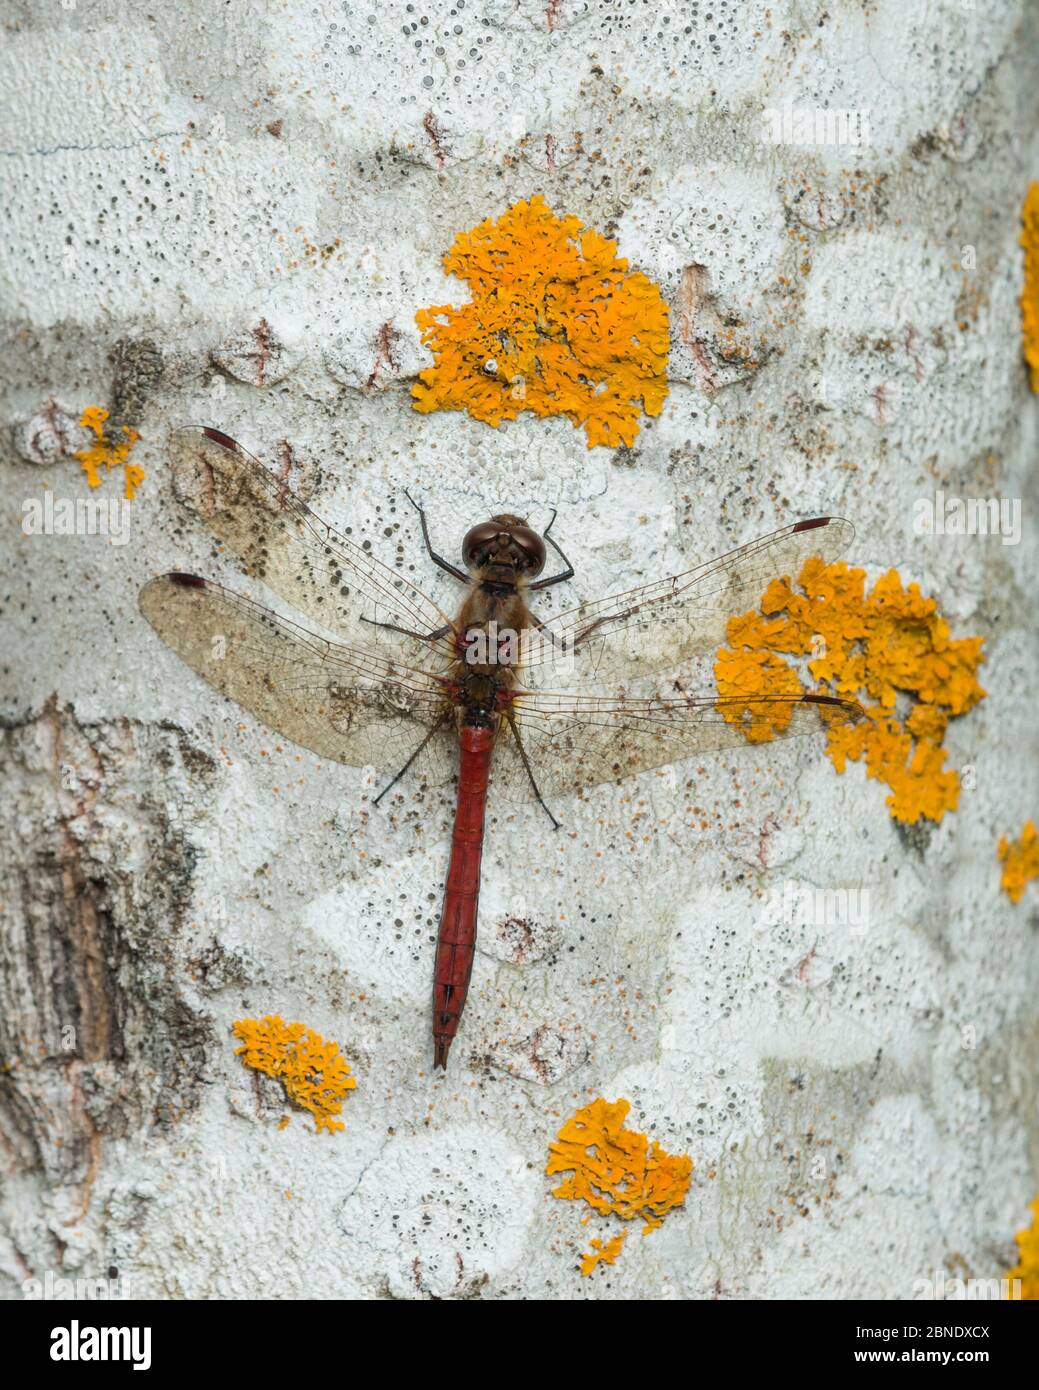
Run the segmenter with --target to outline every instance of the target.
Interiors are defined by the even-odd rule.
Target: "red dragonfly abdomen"
[[[436,954],[433,1007],[434,1067],[446,1068],[448,1052],[458,1027],[466,999],[474,956],[486,801],[494,737],[491,729],[463,723],[460,733],[460,756],[457,800],[450,859]]]

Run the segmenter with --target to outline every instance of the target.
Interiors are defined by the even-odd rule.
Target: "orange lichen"
[[[998,858],[1003,865],[1001,887],[1014,903],[1020,902],[1029,882],[1039,876],[1039,834],[1034,823],[1030,820],[1024,825],[1020,838],[1014,842],[1009,841],[1006,836],[1001,837],[998,848]]]
[[[124,476],[124,495],[127,500],[133,500],[137,488],[146,476],[140,465],[129,462],[129,455],[140,434],[126,425],[121,426],[124,439],[115,441],[106,435],[105,425],[110,413],[102,407],[92,405],[84,410],[79,422],[81,427],[88,429],[94,434],[94,441],[88,449],[75,452],[73,456],[79,461],[87,477],[89,488],[101,486],[102,478],[99,470],[103,466],[108,470],[122,465]]]
[[[314,1117],[317,1133],[323,1129],[330,1133],[345,1128],[344,1123],[333,1118],[341,1113],[343,1098],[357,1085],[335,1042],[327,1041],[298,1022],[286,1024],[280,1016],[268,1016],[261,1020],[244,1019],[234,1022],[233,1032],[244,1044],[235,1050],[244,1063],[280,1081],[292,1101]]]
[[[557,218],[539,195],[510,207],[496,222],[487,219],[470,231],[459,233],[443,261],[446,272],[467,280],[474,298],[462,307],[436,306],[417,311],[416,320],[435,363],[421,372],[412,392],[416,411],[466,410],[476,419],[496,426],[528,409],[542,418],[561,414],[586,431],[589,446],[632,444],[638,432],[640,411],[658,416],[667,393],[666,370],[669,342],[667,307],[656,284],[616,255],[616,243],[589,229],[575,216]]]
[[[1029,187],[1022,210],[1022,228],[1020,243],[1024,251],[1024,281],[1021,296],[1023,351],[1030,373],[1031,390],[1039,393],[1039,182],[1033,181]]]
[[[1021,1280],[1020,1300],[1039,1300],[1039,1195],[1031,1203],[1029,1208],[1033,1216],[1032,1225],[1017,1232],[1015,1238],[1018,1248],[1018,1264],[1009,1271],[1006,1277],[1010,1284],[1010,1296],[1014,1298],[1013,1281],[1017,1279]]]
[[[775,580],[766,589],[759,609],[731,618],[726,631],[730,645],[716,654],[715,673],[721,695],[749,695],[760,692],[799,693],[803,688],[795,670],[774,653],[808,657],[807,670],[819,685],[816,692],[861,699],[866,717],[855,724],[835,723],[829,730],[828,753],[838,772],[843,772],[848,760],[864,760],[869,778],[884,782],[892,791],[886,802],[894,819],[911,824],[923,817],[936,821],[959,804],[959,776],[945,765],[947,753],[942,745],[950,718],[967,713],[985,694],[975,676],[982,659],[982,638],[952,639],[934,599],[923,596],[915,582],[905,587],[894,569],[879,579],[867,595],[864,571],[812,557],[803,566],[795,588],[787,577]],[[753,738],[765,742],[773,732],[759,726]],[[774,731],[782,732],[782,715],[774,719]],[[911,705],[904,717],[898,706]],[[740,710],[730,718],[740,723]]]
[[[761,651],[732,651],[720,650],[717,656],[715,671],[720,692],[729,695],[767,691],[772,694],[801,694],[801,686],[796,672],[773,653]],[[793,706],[765,703],[748,698],[746,705],[727,705],[723,711],[726,722],[745,725],[745,736],[750,743],[768,742],[778,733],[783,733],[788,727],[793,715]]]
[[[590,1244],[592,1248],[582,1256],[580,1271],[583,1276],[590,1275],[599,1263],[614,1264],[621,1250],[629,1232],[624,1230],[604,1244],[598,1238],[592,1238]]]
[[[670,1155],[643,1134],[623,1127],[631,1102],[621,1098],[612,1104],[601,1098],[582,1109],[564,1124],[550,1146],[546,1174],[571,1173],[552,1193],[559,1199],[584,1201],[601,1215],[615,1215],[625,1220],[639,1219],[644,1222],[643,1235],[659,1227],[668,1211],[683,1203],[690,1185],[693,1163],[688,1155]],[[589,1274],[601,1260],[613,1264],[623,1242],[614,1237],[604,1248],[598,1240],[592,1240],[592,1250],[583,1255],[582,1274]]]

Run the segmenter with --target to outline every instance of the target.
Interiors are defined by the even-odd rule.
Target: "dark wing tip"
[[[198,576],[180,572],[171,572],[166,576],[172,584],[182,587],[188,587],[201,588],[206,586],[206,580]]]
[[[837,518],[823,517],[802,520],[794,525],[793,532],[798,533],[827,526]]]
[[[223,432],[212,427],[204,426],[201,429],[201,433],[209,439],[229,451],[234,452],[238,452],[238,446],[235,440]]]
[[[806,694],[801,697],[801,702],[842,710],[848,717],[850,723],[862,718],[865,712],[862,706],[856,701],[820,694]]]

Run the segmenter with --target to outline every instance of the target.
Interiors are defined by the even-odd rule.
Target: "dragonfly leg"
[[[531,591],[544,589],[573,578],[575,573],[574,567],[550,534],[551,529],[557,514],[554,509],[548,526],[542,536],[555,551],[566,567],[565,570],[554,576],[538,580],[528,586]]]
[[[450,624],[428,634],[424,634],[408,630],[395,624],[376,621],[362,616],[359,620],[369,625],[394,631],[420,641],[432,641],[437,640],[449,634],[452,630]]]
[[[508,708],[504,713],[516,742],[522,761],[536,798],[556,829],[560,829],[560,824],[546,804],[541,794],[519,733],[514,714]]]
[[[406,488],[403,493],[418,513],[420,520],[424,543],[428,554],[435,564],[461,582],[467,585],[471,583],[471,579],[469,575],[443,558],[433,550],[431,543],[424,509],[412,498]]]
[[[450,707],[445,710],[437,721],[429,730],[407,761],[374,799],[373,804],[378,804],[382,798],[405,774],[432,739],[439,732],[453,711]]]
[[[563,647],[565,644],[558,634],[544,624],[542,621],[531,614],[535,628],[547,636],[555,647]]]

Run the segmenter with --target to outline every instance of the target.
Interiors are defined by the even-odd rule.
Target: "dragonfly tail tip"
[[[448,1054],[452,1038],[443,1036],[438,1036],[434,1038],[434,1069],[440,1068],[446,1071]]]

